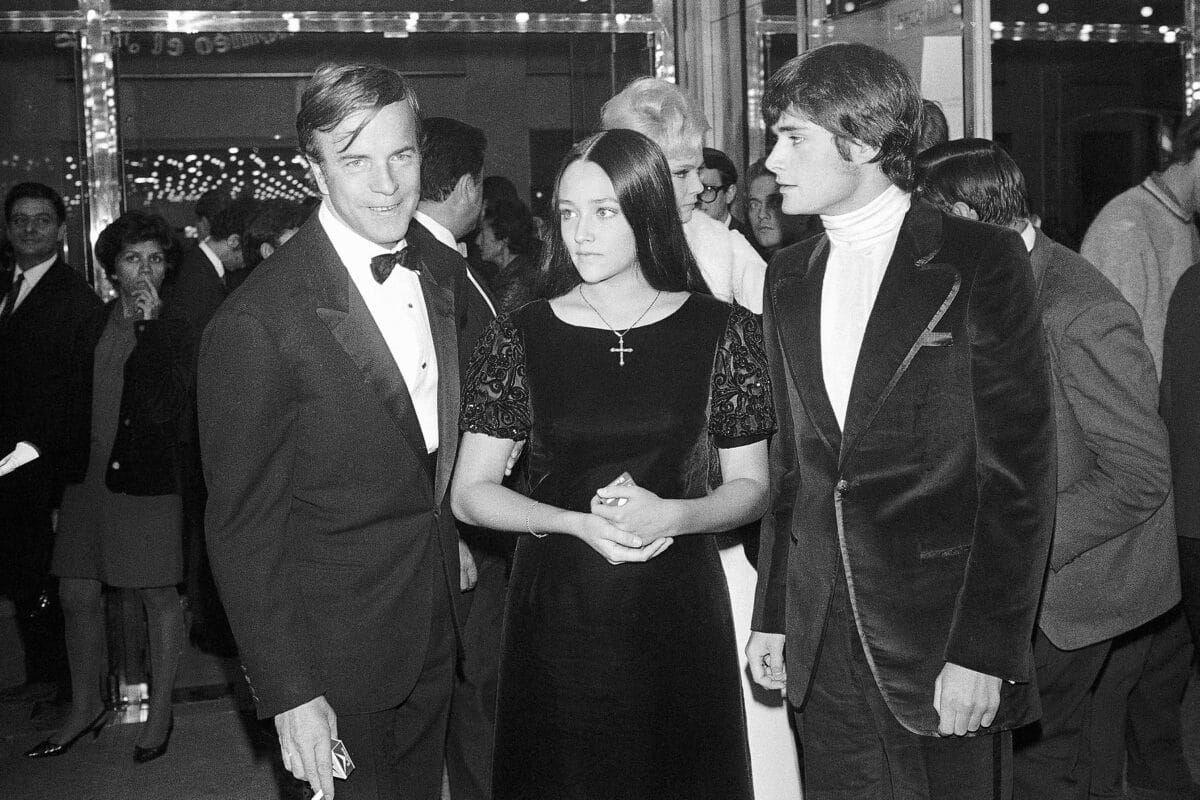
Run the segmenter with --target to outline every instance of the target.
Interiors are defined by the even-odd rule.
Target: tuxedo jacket
[[[1031,259],[1052,367],[1058,465],[1056,522],[1047,580],[1038,625],[1056,647],[1068,651],[1115,637],[1159,615],[1178,603],[1180,592],[1167,430],[1158,412],[1158,385],[1153,359],[1143,339],[1138,313],[1090,262],[1038,232]]]
[[[338,713],[364,713],[398,706],[415,686],[425,657],[434,606],[445,609],[434,593],[458,592],[457,538],[446,492],[457,448],[460,387],[455,278],[434,258],[421,264],[420,279],[437,357],[439,445],[434,472],[406,383],[364,301],[314,214],[293,238],[262,263],[219,310],[205,333],[200,360],[199,399],[201,449],[208,492],[206,531],[212,568],[261,717],[278,714],[323,694]]]
[[[1168,428],[1173,475],[1177,536],[1183,538],[1200,539],[1200,269],[1194,266],[1183,273],[1176,285],[1169,302],[1164,335],[1161,392],[1161,411]]]
[[[178,317],[186,320],[198,342],[206,326],[228,294],[225,284],[206,254],[199,246],[195,245],[186,249],[180,261],[177,272],[164,299],[164,315],[168,317]]]
[[[854,621],[874,679],[896,720],[916,734],[937,735],[933,683],[947,661],[1003,679],[999,711],[991,730],[1014,728],[1039,716],[1031,649],[1033,625],[1051,537],[1054,508],[1054,430],[1048,366],[1029,261],[1021,238],[1011,231],[947,216],[928,204],[915,202],[905,218],[867,324],[851,388],[844,430],[839,427],[823,383],[820,336],[821,293],[830,244],[824,235],[787,248],[772,261],[766,286],[764,322],[779,430],[772,448],[770,505],[763,523],[753,630],[786,634],[787,687],[791,702],[800,706],[811,681],[837,570],[844,570]]]
[[[40,451],[40,458],[0,480],[0,485],[12,487],[19,483],[37,487],[38,493],[60,489],[62,483],[81,479],[87,463],[88,421],[78,413],[78,406],[89,394],[93,347],[103,316],[103,304],[86,281],[59,257],[0,327],[0,455],[8,454],[19,441],[29,441]]]

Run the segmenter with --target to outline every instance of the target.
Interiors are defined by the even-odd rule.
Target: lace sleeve
[[[718,448],[729,448],[743,446],[768,438],[776,429],[776,417],[773,405],[760,317],[735,304],[728,320],[725,333],[716,353],[711,386],[709,430]]]
[[[497,438],[524,440],[528,437],[531,415],[526,380],[525,354],[521,332],[508,315],[502,315],[491,323],[479,340],[464,379],[460,420],[460,431],[480,433]]]

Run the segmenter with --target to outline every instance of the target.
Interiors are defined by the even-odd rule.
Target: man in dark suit
[[[1011,783],[1011,731],[1039,716],[1031,649],[1034,618],[1050,541],[1054,510],[1053,413],[1048,370],[1028,257],[1016,233],[951,217],[909,196],[922,98],[902,65],[892,57],[862,44],[831,44],[794,58],[771,78],[764,102],[766,118],[779,139],[766,164],[778,177],[785,213],[820,213],[827,234],[781,251],[770,264],[764,300],[765,337],[780,428],[772,448],[771,505],[763,524],[756,611],[747,656],[760,684],[785,690],[798,707],[807,798],[1001,798]]]
[[[31,682],[66,679],[66,666],[61,623],[53,608],[38,610],[40,595],[55,599],[54,588],[47,583],[53,539],[52,516],[65,482],[82,479],[87,459],[87,433],[71,409],[90,393],[92,347],[103,305],[89,285],[61,258],[60,249],[66,228],[66,207],[56,191],[40,183],[19,183],[5,197],[4,218],[15,259],[15,269],[0,291],[0,593],[14,602],[26,652],[26,675]]]
[[[1058,478],[1055,533],[1034,648],[1043,719],[1016,734],[1014,797],[1020,800],[1086,800],[1090,793],[1092,752],[1089,721],[1092,715],[1113,715],[1115,710],[1093,705],[1094,687],[1114,639],[1163,613],[1179,601],[1179,575],[1166,427],[1158,413],[1158,388],[1153,358],[1144,342],[1138,314],[1096,267],[1033,227],[1022,173],[1005,151],[994,143],[983,139],[960,139],[925,150],[917,160],[918,195],[951,213],[1019,231],[1029,251],[1051,358],[1057,430]]]
[[[332,798],[330,737],[341,737],[358,769],[336,788],[339,797],[399,797],[428,800],[440,797],[446,727],[456,650],[452,596],[459,592],[457,537],[446,491],[458,443],[459,371],[455,277],[405,239],[419,197],[421,122],[417,100],[400,74],[371,65],[326,65],[318,70],[303,91],[297,121],[299,140],[323,197],[319,210],[224,303],[205,332],[200,370],[201,443],[209,495],[206,525],[212,565],[260,716],[275,718],[285,767]]]
[[[454,685],[447,739],[447,770],[452,800],[486,800],[491,797],[491,773],[501,628],[507,584],[506,577],[511,536],[460,525],[460,590],[458,606],[462,638],[461,666]],[[460,299],[458,325],[461,370],[464,374],[476,341],[496,314],[496,304],[479,269],[470,261],[464,242],[478,226],[482,209],[482,175],[487,139],[481,130],[451,118],[432,118],[425,120],[425,136],[422,148],[421,199],[409,232],[409,241],[430,259],[436,259],[456,276],[456,296]]]

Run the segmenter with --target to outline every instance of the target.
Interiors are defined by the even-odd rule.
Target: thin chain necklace
[[[652,309],[663,292],[658,291],[652,301],[637,319],[623,331],[619,331],[607,321],[599,311],[587,298],[583,290],[583,284],[579,284],[579,293],[581,298],[603,323],[618,339],[618,347],[610,348],[610,352],[619,354],[619,366],[623,367],[625,363],[625,354],[634,352],[632,348],[626,348],[624,344],[624,338]]]

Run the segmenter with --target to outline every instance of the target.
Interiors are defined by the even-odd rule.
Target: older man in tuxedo
[[[771,505],[763,524],[757,600],[748,656],[760,684],[785,689],[799,710],[807,800],[906,798],[1000,800],[1011,789],[1011,730],[1038,717],[1031,642],[1054,512],[1054,422],[1047,361],[1028,256],[1017,233],[952,217],[911,197],[912,165],[921,118],[921,97],[901,63],[862,44],[832,44],[794,58],[772,77],[763,104],[778,141],[766,164],[777,175],[785,213],[820,213],[826,233],[779,252],[770,264],[764,298],[764,328],[780,430],[771,452]]]
[[[323,197],[319,210],[222,305],[203,338],[199,394],[202,450],[209,496],[206,524],[212,565],[261,717],[274,717],[286,768],[332,798],[330,737],[341,737],[358,769],[335,788],[339,797],[397,797],[426,800],[440,797],[446,725],[457,648],[452,597],[459,589],[457,538],[446,491],[457,445],[459,370],[455,276],[405,242],[419,197],[421,121],[417,100],[401,75],[371,65],[325,65],[303,90],[297,122],[298,137]]]

